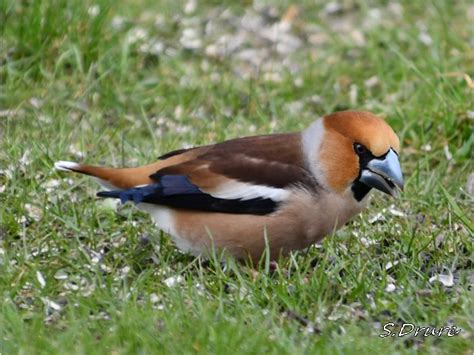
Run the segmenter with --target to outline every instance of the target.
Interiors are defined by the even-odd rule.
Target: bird
[[[306,249],[342,227],[367,206],[371,190],[378,190],[396,198],[405,185],[399,158],[400,140],[388,123],[371,112],[361,111],[340,111],[317,118],[305,129],[299,132],[271,134],[237,138],[213,144],[172,151],[161,156],[148,165],[129,168],[113,168],[88,165],[67,161],[59,161],[54,164],[57,170],[81,173],[95,178],[105,189],[96,195],[106,198],[118,198],[123,203],[131,201],[141,210],[148,212],[159,229],[170,235],[179,250],[197,256],[209,257],[215,251],[257,264],[266,251],[272,261],[298,250]]]

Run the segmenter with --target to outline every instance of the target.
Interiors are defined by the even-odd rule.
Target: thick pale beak
[[[404,183],[403,176],[397,154],[391,149],[382,161],[382,159],[373,159],[367,164],[367,168],[364,168],[361,173],[360,181],[370,187],[377,189],[394,197],[398,196],[398,192],[397,188],[403,191]]]

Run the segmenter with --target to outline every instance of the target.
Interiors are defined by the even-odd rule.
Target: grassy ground
[[[1,3],[0,72],[0,353],[337,353],[472,353],[473,335],[473,144],[473,6],[464,1],[380,1],[328,3],[307,1],[293,8],[283,1],[273,5],[198,3],[135,1],[8,0]],[[176,251],[168,239],[153,227],[148,217],[131,208],[94,198],[97,186],[87,178],[60,175],[51,168],[58,159],[129,166],[148,162],[167,150],[217,141],[241,135],[302,129],[319,115],[346,108],[365,108],[386,117],[404,142],[401,158],[406,177],[406,192],[396,201],[375,192],[370,208],[322,245],[282,260],[274,273],[263,268],[257,272],[229,260],[225,272],[215,263],[193,258]],[[386,322],[434,326],[456,325],[464,330],[457,337],[379,337]]]

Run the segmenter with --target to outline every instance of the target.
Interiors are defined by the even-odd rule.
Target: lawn
[[[0,3],[0,77],[0,354],[251,353],[295,354],[332,353],[429,353],[472,354],[474,341],[473,253],[474,135],[474,54],[474,6],[468,1],[304,1],[294,6],[288,1],[264,2],[113,0],[7,0]],[[61,174],[53,170],[54,161],[67,160],[118,166],[133,166],[150,162],[169,150],[215,142],[239,136],[299,130],[321,115],[344,109],[370,109],[387,120],[402,139],[401,161],[407,189],[397,200],[374,192],[370,208],[321,244],[280,260],[274,272],[264,262],[258,271],[229,259],[224,269],[219,262],[193,258],[176,250],[166,235],[154,228],[149,217],[130,206],[94,197],[99,187],[87,177]],[[388,322],[432,327],[455,326],[463,330],[458,336],[379,337]]]

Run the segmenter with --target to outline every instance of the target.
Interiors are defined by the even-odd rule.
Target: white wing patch
[[[256,198],[272,199],[274,201],[281,201],[285,200],[290,196],[291,192],[285,189],[265,186],[266,185],[258,185],[236,181],[232,181],[221,185],[211,190],[203,191],[217,198],[228,199],[233,199],[248,200]]]

